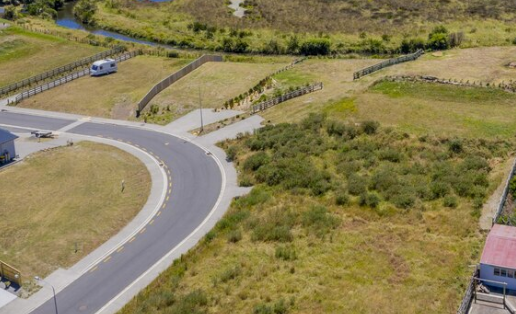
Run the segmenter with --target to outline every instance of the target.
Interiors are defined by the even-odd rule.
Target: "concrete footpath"
[[[198,228],[145,273],[96,313],[115,313],[172,264],[174,260],[196,245],[201,238],[214,227],[217,222],[225,213],[229,207],[233,198],[249,193],[250,188],[242,188],[238,186],[237,173],[234,165],[226,160],[225,152],[214,144],[227,138],[234,138],[239,133],[251,132],[260,127],[261,118],[257,115],[201,137],[196,137],[187,132],[196,126],[196,120],[200,122],[200,114],[197,110],[166,126],[150,125],[139,122],[123,121],[99,118],[92,118],[70,114],[49,112],[11,107],[3,107],[8,111],[24,114],[37,115],[71,120],[71,124],[63,127],[59,133],[59,141],[74,140],[72,141],[89,140],[104,143],[118,147],[138,157],[148,168],[152,178],[152,186],[150,195],[147,203],[140,213],[119,233],[93,252],[69,269],[59,269],[44,279],[55,287],[57,293],[63,289],[119,247],[136,233],[152,218],[163,202],[167,184],[167,179],[165,173],[156,159],[140,149],[125,143],[103,138],[83,136],[64,132],[86,121],[92,122],[140,128],[168,134],[187,140],[201,147],[213,155],[223,173],[224,187],[216,206]],[[27,299],[18,299],[0,309],[0,313],[13,314],[29,313],[33,309],[52,297],[52,290],[44,286],[39,292]],[[239,111],[224,111],[207,115],[206,123],[211,123],[239,114]]]

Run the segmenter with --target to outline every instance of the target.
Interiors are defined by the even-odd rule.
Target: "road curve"
[[[68,133],[109,138],[130,143],[154,155],[163,163],[163,167],[170,173],[172,184],[167,190],[167,199],[156,215],[135,237],[122,245],[122,249],[114,252],[56,295],[60,314],[74,314],[95,313],[155,264],[164,256],[192,233],[208,216],[216,204],[222,189],[222,176],[220,168],[212,156],[197,146],[189,142],[167,134],[136,128],[117,125],[86,122],[68,131]],[[44,125],[46,130],[56,130],[75,121],[61,119],[0,112],[0,123],[14,126],[39,128]],[[55,313],[54,304],[52,298],[31,312],[35,314]]]

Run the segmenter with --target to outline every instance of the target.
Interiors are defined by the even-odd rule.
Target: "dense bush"
[[[330,47],[331,45],[329,40],[325,39],[312,39],[302,43],[301,47],[299,48],[299,52],[304,55],[329,55],[330,53]]]
[[[488,157],[504,155],[509,146],[500,141],[436,138],[425,136],[417,139],[391,129],[383,129],[374,121],[351,124],[329,119],[324,114],[311,115],[297,124],[286,124],[270,125],[240,140],[237,151],[248,156],[241,164],[243,175],[249,181],[298,194],[322,196],[333,190],[334,202],[341,206],[354,203],[375,208],[385,201],[398,208],[407,209],[429,201],[440,200],[444,206],[458,206],[463,198],[468,198],[475,204],[482,204],[487,192],[489,167]],[[289,226],[262,226],[254,231],[254,238],[266,241],[288,241],[291,235]],[[512,191],[516,190],[516,183]],[[304,226],[308,228],[305,220]]]

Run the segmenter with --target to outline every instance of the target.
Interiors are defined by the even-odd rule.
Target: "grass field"
[[[324,109],[330,114],[359,120],[370,119],[381,121],[385,125],[398,126],[401,130],[414,134],[451,134],[468,137],[479,138],[513,138],[516,134],[516,95],[497,90],[478,88],[461,88],[453,86],[418,83],[406,83],[384,82],[373,87],[368,91],[359,95],[354,99],[345,99],[329,105]]]
[[[147,56],[139,56],[119,64],[117,73],[100,77],[84,77],[37,95],[23,101],[18,105],[21,107],[81,114],[85,115],[123,119],[134,117],[136,104],[153,86],[167,76],[173,73],[188,63],[191,60],[162,58]]]
[[[152,105],[156,105],[161,108],[159,114],[148,117],[148,122],[152,122],[161,124],[165,124],[199,107],[199,100],[201,99],[203,108],[222,108],[226,101],[247,91],[261,80],[275,71],[285,66],[291,61],[290,58],[265,58],[263,62],[255,62],[251,63],[245,62],[219,62],[208,63],[172,85],[156,96],[148,105],[149,109]],[[234,109],[239,110],[236,106]]]
[[[429,137],[423,140],[387,128],[372,132],[354,124],[340,125],[317,117],[296,126],[280,125],[269,127],[250,137],[222,144],[238,165],[240,183],[256,184],[251,194],[234,201],[229,211],[211,232],[190,252],[165,272],[119,313],[379,313],[447,313],[456,311],[472,270],[469,266],[477,261],[482,247],[483,237],[478,231],[479,202],[473,200],[468,188],[463,191],[455,176],[444,169],[471,169],[486,180],[473,189],[489,195],[500,182],[496,160],[504,160],[511,145],[509,141],[454,139],[462,144],[460,152],[451,145],[450,138]],[[441,193],[423,196],[428,186],[445,185],[445,196]],[[355,191],[357,175],[369,181],[362,186],[365,192]],[[394,193],[406,200],[406,195],[417,195],[410,204],[397,198]],[[378,191],[380,181],[384,182],[386,190]],[[356,192],[368,194],[363,202],[363,196],[354,196]],[[399,184],[405,187],[390,189]]]
[[[89,56],[106,49],[103,48],[70,42],[56,37],[28,32],[15,27],[11,27],[0,31],[0,87],[66,64],[81,58]]]
[[[298,85],[305,82],[320,81],[324,82],[324,90],[288,101],[266,111],[261,114],[265,119],[275,123],[301,120],[311,112],[320,112],[325,111],[330,114],[336,114],[341,118],[373,118],[390,125],[403,122],[404,117],[411,117],[405,124],[406,130],[422,132],[428,126],[430,131],[439,131],[439,126],[448,131],[455,131],[464,136],[513,136],[510,115],[506,115],[507,110],[512,113],[511,99],[515,98],[512,94],[494,93],[508,101],[500,102],[491,99],[493,92],[479,89],[475,92],[480,96],[476,98],[467,98],[469,89],[461,89],[418,84],[417,86],[428,91],[420,93],[416,90],[403,89],[403,93],[408,92],[410,96],[393,98],[368,89],[376,81],[387,75],[430,75],[442,78],[489,83],[516,80],[516,71],[505,66],[514,60],[515,47],[494,47],[492,48],[456,49],[445,52],[441,58],[427,53],[421,59],[388,68],[354,82],[352,80],[352,72],[370,64],[374,64],[377,60],[310,60],[297,66],[292,70],[280,74],[275,78],[281,83],[287,85]],[[446,98],[440,97],[436,99],[433,93],[444,92],[446,89],[452,96]],[[479,117],[485,118],[486,123],[478,122]],[[438,120],[428,119],[427,114]],[[466,105],[465,100],[471,101]]]
[[[141,209],[145,203],[150,190],[150,176],[146,168],[136,157],[111,146],[88,142],[79,142],[72,146],[33,154],[20,163],[0,171],[0,181],[12,184],[3,184],[0,202],[0,259],[19,269],[28,281],[35,275],[46,276],[59,267],[69,267],[110,238],[129,222]],[[120,192],[120,181],[125,180],[126,186],[124,194]],[[78,253],[74,252],[77,243]]]

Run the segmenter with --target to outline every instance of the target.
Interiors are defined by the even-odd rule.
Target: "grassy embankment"
[[[236,62],[208,63],[172,85],[156,96],[149,104],[146,113],[141,119],[146,119],[149,123],[166,124],[198,107],[201,100],[203,108],[223,108],[224,102],[247,91],[258,82],[275,71],[287,65],[292,59],[287,57],[269,58],[252,57],[244,58],[244,62]],[[235,110],[241,109],[235,106]]]
[[[241,185],[257,184],[250,195],[234,201],[228,213],[194,250],[178,261],[123,309],[121,313],[378,313],[416,313],[420,312],[449,313],[456,310],[471,271],[468,266],[476,261],[482,246],[482,237],[477,228],[477,220],[483,200],[500,183],[492,175],[511,148],[510,141],[466,139],[452,137],[412,136],[387,127],[378,129],[376,123],[368,122],[359,125],[313,116],[299,124],[270,126],[255,135],[222,144],[239,166]]]
[[[173,73],[191,61],[187,59],[175,59],[147,56],[138,56],[119,64],[117,73],[100,77],[83,77],[25,100],[17,106],[23,107],[81,114],[91,116],[96,116],[123,119],[128,119],[134,117],[136,104],[153,86],[167,76]]]
[[[309,3],[290,0],[280,2],[267,0],[247,0],[247,5],[250,15],[242,19],[233,16],[227,6],[227,2],[219,1],[195,0],[191,1],[179,0],[166,3],[138,2],[127,0],[112,0],[99,3],[94,19],[101,27],[118,31],[127,34],[181,46],[208,49],[228,49],[234,51],[244,50],[255,52],[296,52],[297,49],[288,49],[296,46],[292,38],[296,38],[299,45],[308,40],[315,38],[330,39],[331,49],[338,52],[361,51],[373,52],[383,49],[396,49],[404,38],[419,38],[426,40],[431,30],[437,25],[443,24],[452,32],[462,32],[466,35],[461,47],[470,47],[500,45],[510,45],[515,38],[513,22],[516,15],[514,6],[509,2],[498,0],[493,2],[456,0],[443,2],[427,1],[415,3],[407,0],[399,1],[395,3],[375,2],[333,2],[313,0]]]
[[[13,26],[0,31],[0,87],[63,65],[84,57],[92,55],[106,49],[67,41],[57,37],[28,32]]]
[[[60,267],[69,267],[78,261],[114,235],[130,221],[141,209],[145,203],[150,190],[150,176],[146,168],[136,157],[111,146],[88,142],[81,142],[68,147],[33,154],[20,163],[0,171],[0,179],[2,183],[2,196],[0,200],[0,259],[18,268],[22,273],[23,277],[30,280],[34,275],[45,276]],[[120,190],[120,180],[125,180],[126,187],[123,194]],[[75,252],[76,244],[79,251]]]

